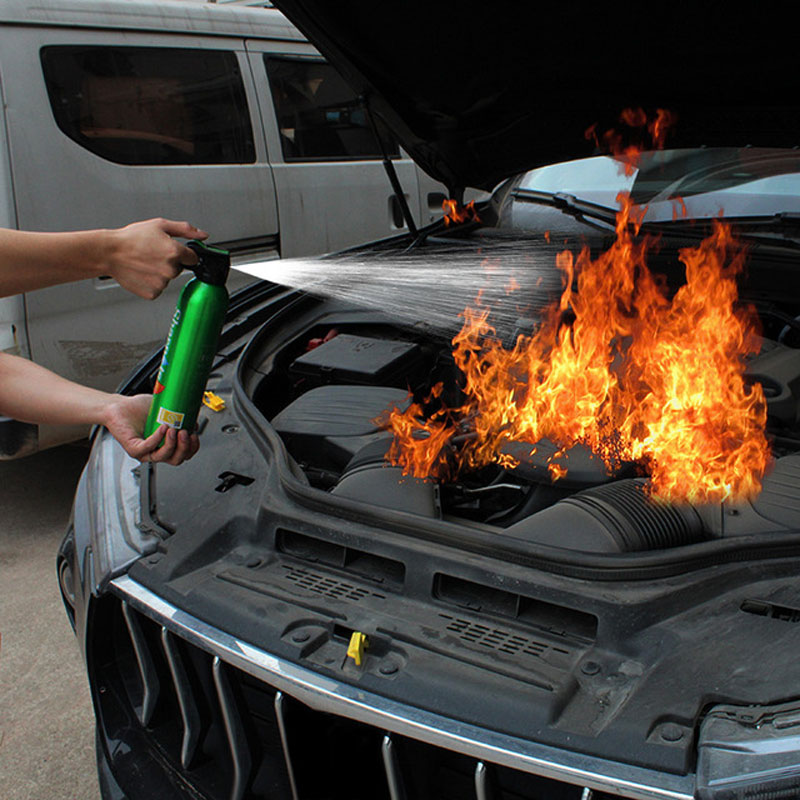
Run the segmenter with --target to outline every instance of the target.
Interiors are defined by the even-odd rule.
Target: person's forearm
[[[72,281],[104,275],[112,276],[124,288],[141,297],[151,299],[158,296],[183,267],[197,264],[197,255],[173,237],[204,239],[208,234],[188,223],[157,218],[131,224],[122,228],[56,233],[34,233],[0,228],[0,296],[16,294]]]
[[[71,281],[94,277],[108,273],[114,247],[112,231],[98,230],[61,233],[43,233],[0,229],[0,295],[6,296]]]
[[[50,424],[105,424],[108,406],[116,396],[74,383],[26,359],[0,353],[0,413],[22,421]]]
[[[168,429],[164,424],[148,438],[143,437],[143,430],[153,395],[143,394],[128,396],[107,393],[71,382],[26,359],[0,353],[0,414],[9,416],[24,422],[51,424],[64,424],[103,425],[130,456],[142,461],[161,462],[177,465],[192,457],[199,447],[198,434],[183,430]]]

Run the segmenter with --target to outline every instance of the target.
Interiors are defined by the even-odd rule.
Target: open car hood
[[[466,0],[453,4],[416,0],[393,3],[358,0],[332,4],[323,0],[275,0],[277,5],[341,72],[374,113],[384,119],[404,147],[431,176],[445,183],[455,197],[466,186],[490,189],[509,175],[537,166],[592,154],[593,145],[583,134],[594,123],[602,132],[618,124],[619,112],[626,107],[665,108],[677,114],[678,122],[666,146],[793,146],[800,143],[800,112],[794,99],[798,96],[798,71],[790,65],[795,25],[782,14],[760,14],[720,2],[699,3],[688,14],[683,4],[622,15],[622,9],[560,3],[481,2]]]

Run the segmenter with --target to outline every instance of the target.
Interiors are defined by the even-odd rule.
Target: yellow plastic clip
[[[364,652],[368,647],[369,642],[367,636],[359,631],[354,631],[351,636],[347,652],[347,657],[352,658],[357,666],[361,666],[364,656]]]
[[[216,412],[222,411],[226,406],[225,401],[220,397],[210,391],[205,391],[203,397],[203,404],[210,408],[212,410]]]

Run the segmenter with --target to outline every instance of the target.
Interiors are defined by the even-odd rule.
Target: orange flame
[[[577,255],[561,251],[556,262],[566,282],[560,299],[550,305],[538,330],[531,337],[520,336],[512,349],[505,349],[488,321],[489,310],[478,305],[463,312],[464,325],[453,341],[453,358],[464,376],[464,405],[451,409],[442,405],[440,383],[425,403],[390,412],[387,423],[396,435],[387,459],[417,477],[450,478],[462,470],[498,463],[510,468],[516,464],[501,448],[509,440],[535,443],[547,437],[563,451],[579,442],[587,446],[612,469],[621,462],[638,462],[649,474],[652,494],[668,501],[713,502],[754,497],[771,458],[765,434],[766,402],[760,385],[748,386],[744,378],[744,357],[759,350],[755,313],[737,307],[736,277],[744,265],[743,251],[725,224],[715,221],[712,235],[695,247],[682,249],[679,256],[686,269],[686,284],[671,298],[645,264],[651,238],[636,241],[643,212],[622,194],[615,243],[594,260],[586,247]],[[567,474],[563,464],[549,464],[553,480]],[[575,321],[565,325],[563,315],[570,308]]]
[[[458,224],[469,221],[480,222],[480,218],[474,207],[474,201],[470,201],[466,207],[460,206],[456,200],[447,199],[442,202],[445,225]]]
[[[688,210],[685,202],[683,198],[679,196],[676,196],[670,199],[673,205],[672,219],[676,222],[679,218],[688,219]]]
[[[652,138],[653,149],[663,149],[667,135],[675,125],[677,121],[677,115],[668,110],[662,109],[657,109],[655,119],[651,120],[647,124],[647,128]]]
[[[627,108],[621,112],[619,120],[625,127],[624,131],[611,128],[598,137],[596,122],[584,132],[585,139],[594,141],[597,148],[605,150],[619,160],[627,176],[633,175],[639,165],[644,150],[658,150],[663,149],[667,136],[677,122],[677,114],[668,110],[658,108],[654,118],[650,118],[642,108]]]

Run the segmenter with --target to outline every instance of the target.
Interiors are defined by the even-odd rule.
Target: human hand
[[[176,241],[173,237],[192,239],[206,239],[208,234],[188,223],[158,218],[131,224],[123,228],[110,231],[111,251],[107,271],[122,287],[143,298],[152,299],[158,297],[170,281],[178,275],[184,266],[194,266],[197,262],[197,256],[191,249]]]
[[[199,439],[196,433],[189,434],[186,430],[177,430],[163,425],[149,437],[143,438],[142,434],[152,400],[152,395],[142,394],[133,396],[114,395],[112,401],[108,403],[104,416],[104,425],[128,454],[139,461],[145,462],[164,463],[176,466],[189,459],[196,453],[199,447]],[[159,446],[163,439],[163,445]]]

